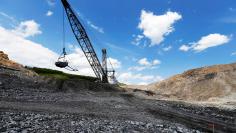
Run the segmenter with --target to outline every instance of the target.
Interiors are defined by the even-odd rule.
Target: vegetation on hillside
[[[116,84],[119,86],[126,86],[126,84],[119,82]]]
[[[70,79],[81,79],[90,81],[94,82],[98,79],[97,78],[88,76],[77,75],[65,73],[64,72],[50,69],[42,68],[32,67],[34,68],[28,67],[26,68],[29,69],[35,72],[40,75],[45,76],[53,77],[65,80]]]

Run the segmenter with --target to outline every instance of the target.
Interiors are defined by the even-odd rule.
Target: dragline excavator
[[[110,76],[109,76],[112,80],[116,80],[114,74],[115,74],[115,70],[108,70],[107,67],[107,60],[106,49],[103,49],[102,52],[103,53],[102,60],[102,66],[101,63],[100,63],[96,53],[87,34],[84,27],[83,27],[81,23],[75,14],[75,13],[71,7],[67,0],[61,0],[62,4],[64,8],[72,30],[77,41],[86,57],[90,65],[96,76],[100,81],[104,83],[108,83],[108,76],[110,72]],[[59,61],[54,64],[58,67],[64,68],[68,66],[68,62],[59,62]],[[63,47],[63,51],[64,57],[66,54],[65,49]]]

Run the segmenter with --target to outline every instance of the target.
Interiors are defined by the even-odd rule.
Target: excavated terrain
[[[165,80],[158,83],[154,83],[146,87],[150,90],[154,91],[159,94],[163,94],[172,99],[177,99],[191,101],[222,101],[229,102],[236,105],[236,63],[231,64],[219,65],[218,65],[200,68],[190,70],[178,75],[176,75],[170,78]]]
[[[0,51],[0,132],[84,132],[147,132],[184,133],[213,132],[236,132],[236,109],[231,110],[219,108],[194,105],[183,102],[179,102],[156,100],[157,94],[151,91],[133,90],[122,88],[118,86],[87,81],[88,80],[70,79],[64,79],[42,76],[40,76],[36,73],[23,67],[23,66],[13,61],[9,60],[7,55]]]
[[[139,85],[128,85],[123,87],[135,90],[139,89],[142,90],[151,91],[155,95],[155,99],[159,99],[163,100],[163,99],[171,101],[179,101],[197,104],[199,105],[225,108],[236,109],[236,62],[231,64],[217,65],[205,67],[189,70],[181,74],[176,75],[162,81],[154,83],[147,85],[137,86]]]
[[[206,125],[207,129],[197,125],[188,124],[188,122],[176,117],[163,114],[160,114],[159,110],[168,110],[185,114],[196,115],[200,115],[210,119],[214,118],[216,120],[235,125],[236,111],[234,110],[225,110],[214,108],[199,107],[178,102],[170,102],[158,100],[153,100],[138,96],[135,92],[125,92],[119,87],[106,84],[95,83],[83,80],[60,80],[52,78],[37,76],[29,76],[21,72],[4,68],[0,68],[0,73],[0,132],[82,132],[163,132],[180,132],[184,133],[189,132],[207,132],[212,131],[212,126]]]

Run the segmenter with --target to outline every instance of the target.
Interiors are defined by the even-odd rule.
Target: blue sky
[[[101,59],[101,48],[107,48],[108,54],[114,64],[117,71],[117,76],[120,81],[131,84],[145,84],[167,78],[175,74],[181,73],[186,70],[199,67],[217,64],[223,64],[235,62],[236,56],[236,0],[200,0],[196,1],[184,0],[179,1],[175,0],[151,0],[147,1],[143,0],[136,1],[130,0],[102,0],[98,1],[90,0],[68,0],[78,15],[83,24],[98,55]],[[23,0],[19,1],[11,0],[1,0],[0,5],[0,25],[2,29],[0,34],[0,38],[4,38],[0,42],[0,48],[8,53],[11,58],[25,65],[53,67],[53,59],[61,53],[62,45],[62,6],[59,0]],[[86,68],[86,62],[79,48],[66,19],[66,46],[74,65],[80,69],[79,74],[92,75],[90,68]],[[6,40],[6,36],[20,37],[24,43],[26,41],[28,45],[22,44],[15,44]],[[37,44],[38,54],[30,57],[26,56],[35,49]],[[43,57],[48,57],[49,62]],[[17,51],[14,47],[18,47]],[[39,52],[41,48],[43,52]],[[27,30],[27,25],[30,30]]]

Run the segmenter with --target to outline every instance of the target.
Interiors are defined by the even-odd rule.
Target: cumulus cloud
[[[138,62],[140,65],[149,66],[152,64],[146,59],[148,58],[143,58],[138,61]]]
[[[122,67],[121,66],[121,62],[119,60],[109,57],[107,60],[108,65],[107,63],[108,67],[108,68],[112,68],[113,67],[115,69]],[[112,65],[113,66],[111,66],[111,65]]]
[[[49,10],[48,12],[47,10],[46,16],[48,16],[48,17],[53,15],[53,12]]]
[[[217,46],[222,45],[229,42],[230,40],[230,38],[224,35],[218,34],[209,34],[209,35],[202,37],[193,48],[196,51],[201,51],[206,49],[210,47],[214,47]]]
[[[29,20],[21,22],[14,30],[11,31],[17,35],[24,37],[29,37],[34,36],[40,34],[42,34],[42,31],[40,29],[40,25],[36,22],[33,20]]]
[[[143,35],[134,35],[134,37],[133,35],[134,39],[131,43],[136,46],[139,46],[140,45],[142,40],[144,37]]]
[[[175,30],[173,26],[174,23],[182,18],[182,16],[178,13],[169,11],[162,15],[156,15],[152,12],[151,12],[143,10],[141,11],[140,22],[138,28],[143,31],[143,35],[149,39],[151,40],[151,42],[150,46],[158,45],[159,44],[163,41],[165,37]]]
[[[200,52],[208,48],[213,47],[219,46],[227,43],[230,41],[230,37],[228,36],[216,33],[212,34],[210,34],[206,36],[203,36],[199,41],[191,43],[190,43],[189,47],[188,45],[182,45],[179,49],[183,51],[186,51],[193,50],[197,52]]]
[[[160,76],[148,75],[139,74],[135,74],[131,72],[127,72],[125,73],[121,73],[118,77],[119,82],[127,84],[145,85],[146,85],[153,82],[157,82],[162,80],[164,79]]]
[[[153,69],[157,68],[157,65],[161,64],[161,61],[157,59],[156,59],[152,61],[148,61],[148,59],[147,58],[143,58],[139,60],[138,61],[139,66],[137,66],[129,67],[128,70],[143,71],[141,70],[149,69]]]
[[[179,48],[179,50],[187,52],[185,51],[187,51],[191,49],[191,46],[183,45]]]
[[[90,21],[87,21],[88,25],[92,28],[101,33],[105,33],[104,32],[103,28],[99,27],[95,25]]]
[[[9,30],[6,29],[2,27],[0,27],[0,49],[7,53],[11,59],[12,59],[22,64],[30,66],[39,66],[43,67],[45,66],[49,68],[52,68],[53,61],[55,61],[57,57],[57,54],[50,50],[44,47],[40,44],[33,42],[13,33]]]
[[[144,66],[132,66],[134,67],[129,67],[128,70],[142,71],[146,69],[146,67]]]
[[[21,35],[13,33],[11,29],[7,29],[3,27],[0,26],[0,49],[9,55],[9,58],[24,65],[31,66],[47,68],[59,70],[70,73],[86,75],[90,76],[94,76],[94,74],[83,53],[79,48],[75,48],[72,52],[71,54],[68,54],[67,59],[69,60],[69,64],[79,69],[79,71],[77,72],[71,72],[67,70],[63,69],[60,69],[54,66],[55,61],[56,61],[59,56],[58,54],[51,50],[45,47],[41,44],[34,42],[25,38]]]
[[[146,59],[148,58],[143,58],[139,60],[138,63],[143,66],[150,66],[159,65],[161,62],[160,61],[156,59],[150,62]]]
[[[159,65],[161,62],[159,60],[155,59],[154,61],[153,59],[152,65]]]

